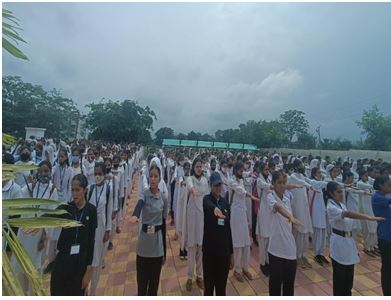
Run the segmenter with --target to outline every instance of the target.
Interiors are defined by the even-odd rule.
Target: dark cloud
[[[315,4],[279,3],[223,4],[144,3],[5,3],[20,19],[24,29],[23,36],[29,43],[21,47],[29,56],[30,62],[15,60],[3,51],[3,75],[21,75],[24,80],[43,85],[46,89],[56,88],[75,100],[82,109],[88,103],[102,99],[133,99],[154,109],[158,117],[154,127],[169,126],[178,131],[204,131],[212,133],[217,129],[233,127],[250,119],[275,119],[286,109],[300,109],[306,113],[313,130],[322,124],[322,136],[358,139],[360,132],[355,123],[364,111],[376,103],[385,113],[390,113],[391,81],[391,41],[388,36],[391,25],[391,5],[387,3],[378,4],[360,3],[319,3]]]

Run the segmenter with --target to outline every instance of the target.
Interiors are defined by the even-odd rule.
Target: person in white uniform
[[[112,223],[112,219],[111,219],[113,208],[113,187],[111,183],[105,181],[105,176],[107,172],[104,163],[99,162],[95,164],[95,184],[89,185],[89,193],[87,199],[87,201],[96,207],[97,211],[97,227],[95,235],[94,254],[92,264],[92,271],[90,295],[95,295],[103,263],[103,259],[107,249]]]
[[[87,159],[83,159],[82,161],[83,167],[82,165],[83,174],[87,177],[88,183],[89,185],[93,185],[91,184],[95,183],[94,178],[94,172],[95,160],[95,156],[94,152],[90,147],[87,152]]]
[[[243,275],[249,280],[254,279],[248,269],[249,263],[251,239],[251,226],[248,222],[246,210],[247,210],[246,203],[246,197],[248,197],[252,200],[259,201],[259,199],[253,196],[251,193],[247,192],[244,186],[243,179],[244,164],[240,161],[237,161],[234,166],[234,177],[229,180],[228,186],[232,191],[231,195],[232,199],[231,204],[231,226],[234,257],[234,275],[238,281],[243,282],[244,280]]]
[[[373,183],[369,182],[368,173],[364,169],[358,170],[360,180],[357,183],[357,188],[358,188],[367,192],[366,194],[360,194],[359,199],[359,212],[373,216],[374,216],[372,205],[372,198],[369,194],[374,194]],[[361,220],[361,224],[363,237],[364,241],[364,253],[372,258],[380,254],[379,253],[376,248],[377,244],[377,224],[366,220]]]
[[[330,256],[332,260],[333,274],[333,296],[350,296],[352,292],[354,277],[354,265],[360,262],[358,251],[355,241],[352,236],[353,221],[356,219],[372,221],[380,221],[385,219],[347,210],[346,206],[343,202],[343,192],[341,186],[335,182],[329,182],[327,186],[327,193],[329,198],[327,206],[327,213],[332,232],[330,240]]]
[[[293,216],[291,206],[292,197],[291,193],[286,191],[287,178],[282,171],[275,171],[272,176],[272,183],[274,188],[274,192],[269,192],[267,196],[268,208],[271,214],[270,223],[273,229],[270,233],[268,248],[268,253],[270,266],[269,291],[269,296],[294,296],[294,285],[297,265],[296,254],[296,246],[294,237],[292,233],[292,224],[299,226],[301,225],[300,221]]]
[[[178,239],[180,243],[180,248],[179,255],[181,260],[187,259],[187,254],[186,235],[183,233],[186,232],[185,226],[186,222],[185,222],[187,206],[188,202],[188,192],[186,184],[188,179],[190,175],[190,171],[191,167],[190,163],[186,161],[183,166],[184,171],[184,175],[181,179],[181,192],[177,203],[176,220],[175,225],[177,229]]]
[[[30,183],[23,188],[22,191],[23,198],[48,199],[57,200],[57,192],[50,179],[52,167],[49,161],[42,161],[39,165],[37,176],[33,183]],[[38,272],[42,274],[45,255],[45,249],[47,238],[47,233],[45,229],[41,229],[25,231],[23,228],[19,228],[17,236],[31,258]],[[11,262],[13,269],[17,275],[22,285],[23,290],[27,292],[27,295],[32,295],[33,290],[29,280],[23,272],[19,264],[13,256]],[[34,215],[25,215],[22,217],[36,217],[40,216],[36,214]],[[41,208],[45,208],[47,207],[40,206]],[[38,206],[33,207],[38,209]]]
[[[191,292],[192,286],[192,282],[195,269],[196,275],[196,283],[202,290],[204,286],[203,282],[202,257],[202,246],[204,225],[203,204],[203,197],[209,193],[209,188],[207,179],[203,176],[202,167],[202,160],[199,158],[195,158],[192,165],[191,175],[187,181],[187,186],[189,197],[186,213],[186,236],[188,251],[188,279],[186,283],[186,289]]]

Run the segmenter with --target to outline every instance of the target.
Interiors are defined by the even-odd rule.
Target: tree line
[[[2,80],[3,110],[3,131],[18,137],[24,136],[25,127],[45,127],[47,136],[65,139],[72,139],[76,137],[77,127],[80,121],[84,122],[91,139],[112,142],[130,142],[161,145],[164,138],[168,138],[241,143],[253,144],[261,148],[278,148],[283,147],[307,149],[320,148],[330,150],[362,149],[391,151],[391,115],[385,115],[374,105],[372,109],[363,112],[362,118],[355,123],[362,129],[363,138],[356,142],[346,139],[319,138],[310,132],[309,123],[304,112],[297,110],[288,110],[281,114],[277,119],[269,121],[263,120],[250,120],[234,128],[216,130],[214,134],[191,131],[187,133],[175,133],[173,129],[168,127],[162,127],[155,132],[155,139],[152,138],[153,124],[157,117],[154,111],[148,106],[143,107],[137,101],[127,99],[120,101],[102,100],[86,105],[88,113],[82,114],[76,106],[74,100],[65,97],[57,90],[46,91],[42,86],[24,82],[17,76],[4,76]]]

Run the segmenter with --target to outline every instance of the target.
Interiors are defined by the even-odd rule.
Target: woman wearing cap
[[[233,268],[233,249],[230,222],[230,207],[228,201],[224,198],[220,196],[222,185],[222,178],[218,172],[213,172],[210,177],[211,189],[211,193],[203,197],[204,224],[204,229],[202,250],[203,254],[203,271],[205,288],[204,293],[205,296],[213,296],[214,292],[218,296],[226,296],[226,286],[229,270]]]

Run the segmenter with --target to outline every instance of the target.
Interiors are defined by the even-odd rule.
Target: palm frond
[[[4,209],[2,212],[3,216],[11,216],[24,215],[28,215],[39,214],[39,215],[43,214],[58,215],[69,214],[66,210],[60,209],[53,209],[33,208],[17,208],[13,209]]]
[[[8,259],[7,253],[3,250],[2,255],[3,253],[2,260],[2,278],[3,294],[7,295],[8,296],[23,296],[24,294],[23,290],[13,270],[12,269],[9,258]]]
[[[61,227],[62,228],[79,227],[83,225],[81,223],[74,220],[50,217],[36,217],[34,218],[13,218],[6,221],[10,226],[20,228],[18,227],[35,228],[37,229],[42,228],[57,228]]]
[[[13,208],[17,207],[36,206],[44,205],[53,206],[58,206],[64,204],[62,201],[55,200],[49,199],[25,198],[22,198],[18,199],[8,199],[2,200],[2,204],[3,208]]]

